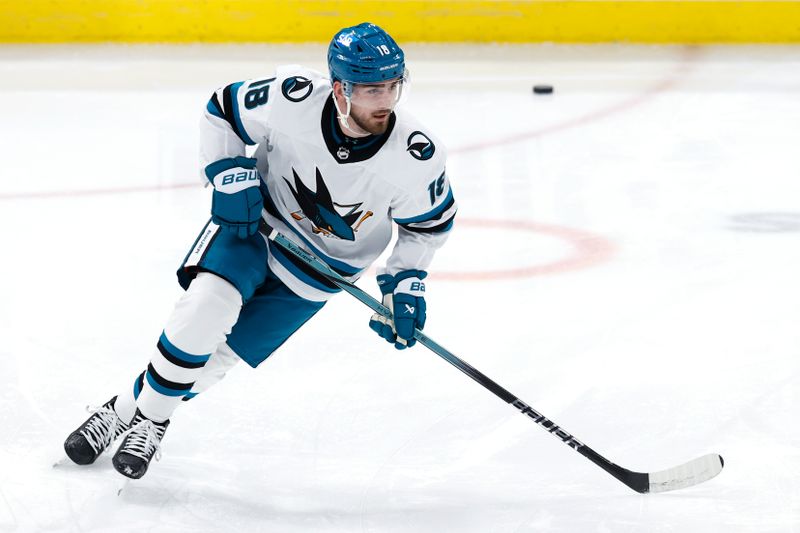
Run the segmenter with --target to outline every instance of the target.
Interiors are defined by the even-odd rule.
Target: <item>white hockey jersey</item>
[[[406,269],[426,269],[452,227],[457,207],[445,169],[446,152],[441,142],[412,117],[401,111],[391,115],[386,133],[355,139],[344,136],[336,116],[330,81],[318,72],[293,65],[278,68],[275,76],[231,84],[216,91],[208,103],[201,126],[201,171],[213,181],[214,162],[245,155],[246,146],[259,145],[255,152],[265,206],[264,217],[269,224],[297,242],[348,279],[355,280],[391,243],[393,225],[398,224],[398,240],[385,268],[390,275]],[[340,290],[303,263],[269,241],[269,268],[295,293],[308,300],[324,301]]]

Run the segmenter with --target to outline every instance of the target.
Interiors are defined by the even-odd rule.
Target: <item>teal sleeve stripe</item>
[[[448,193],[444,200],[440,204],[424,214],[409,218],[402,218],[404,219],[395,218],[394,221],[398,224],[406,224],[424,222],[436,218],[452,205],[454,199],[453,196],[452,189],[449,188]]]
[[[223,113],[221,109],[219,109],[214,101],[210,99],[207,104],[207,110],[211,115],[215,116],[224,120],[225,118]]]
[[[256,166],[256,159],[242,156],[238,156],[234,158],[228,158],[219,160],[206,166],[204,170],[206,177],[213,185],[213,179],[222,172],[235,168],[242,168],[250,170],[254,169]]]
[[[239,111],[238,96],[238,90],[243,84],[243,82],[239,82],[231,85],[231,100],[233,115],[239,133],[243,141],[247,144],[252,145],[256,144],[249,136],[242,123]]]
[[[455,213],[450,218],[443,222],[435,226],[426,227],[422,228],[416,226],[410,225],[400,225],[400,227],[410,232],[422,234],[443,233],[448,231],[452,228],[454,219],[455,219]]]

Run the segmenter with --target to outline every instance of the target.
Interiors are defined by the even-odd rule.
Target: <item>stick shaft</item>
[[[501,399],[516,408],[550,433],[610,474],[637,492],[648,492],[648,475],[631,471],[613,463],[578,440],[571,434],[475,368],[449,351],[416,328],[414,335],[418,342],[442,358]],[[376,299],[337,273],[325,263],[307,252],[278,231],[262,223],[261,231],[271,241],[277,244],[303,261],[345,291],[349,293],[374,311],[388,318],[392,316],[391,311]]]

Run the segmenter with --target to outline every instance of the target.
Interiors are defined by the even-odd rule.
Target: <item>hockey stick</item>
[[[661,471],[646,473],[632,471],[613,463],[577,439],[571,434],[470,365],[453,354],[417,329],[414,336],[419,342],[528,417],[582,455],[632,489],[639,493],[664,492],[689,487],[711,479],[720,473],[724,464],[723,458],[716,454],[705,455],[681,465]],[[349,293],[376,312],[388,318],[392,316],[390,311],[377,300],[341,276],[321,260],[310,254],[262,220],[259,230],[266,237],[299,259],[342,289]]]

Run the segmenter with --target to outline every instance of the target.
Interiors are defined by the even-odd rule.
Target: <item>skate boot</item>
[[[145,474],[152,459],[155,455],[156,460],[160,460],[160,443],[169,424],[169,420],[162,422],[155,422],[147,418],[138,409],[131,424],[131,430],[125,437],[113,457],[112,462],[116,470],[124,476],[134,479],[139,479]]]
[[[92,415],[86,421],[68,436],[64,443],[64,449],[68,457],[78,465],[91,465],[107,447],[130,427],[120,419],[113,407],[117,397],[115,396],[99,408],[88,408]]]

